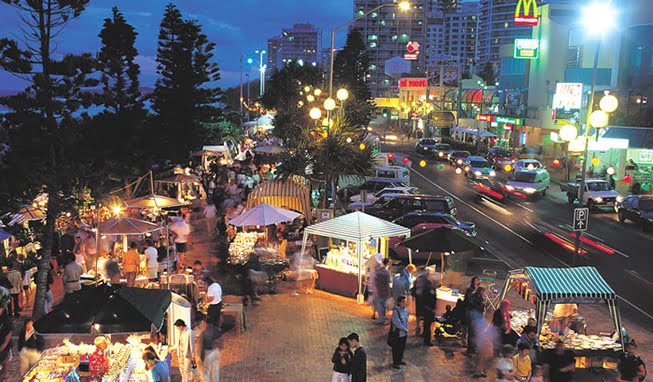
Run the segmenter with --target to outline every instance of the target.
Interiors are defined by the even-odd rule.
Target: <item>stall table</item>
[[[452,310],[456,306],[458,299],[464,300],[464,294],[453,294],[456,292],[452,289],[447,287],[441,286],[436,291],[436,315],[441,316],[446,310],[446,306],[450,305]]]
[[[358,290],[358,275],[354,273],[346,273],[321,264],[319,264],[314,267],[318,273],[318,279],[316,283],[317,288],[328,292],[348,297],[355,297]]]

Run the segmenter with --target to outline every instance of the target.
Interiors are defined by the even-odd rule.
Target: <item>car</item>
[[[394,260],[399,260],[403,263],[407,263],[409,259],[408,252],[408,248],[399,244],[406,238],[404,237],[391,237],[388,241],[388,253],[390,258]],[[412,251],[412,261],[416,264],[422,264],[427,262],[432,263],[441,257],[440,253],[421,251]],[[417,225],[411,229],[411,236],[417,235],[432,229],[436,229],[442,227],[452,227],[448,224],[434,223],[425,223]]]
[[[420,154],[425,155],[430,155],[432,151],[432,150],[438,143],[438,141],[432,138],[420,138],[417,142],[415,147],[415,151]]]
[[[512,172],[514,173],[521,170],[532,170],[543,169],[544,167],[540,161],[533,159],[518,159],[512,166]]]
[[[511,178],[507,181],[506,186],[507,190],[512,193],[519,193],[520,196],[527,198],[537,195],[545,196],[550,184],[550,177],[549,172],[545,169],[529,170],[523,169],[513,173]]]
[[[649,195],[629,195],[621,201],[617,203],[615,208],[617,211],[618,220],[623,223],[628,220],[641,225],[642,230],[646,232],[653,228],[653,196]]]
[[[375,193],[369,194],[368,193],[366,202],[370,204],[372,203],[382,196],[386,194],[417,194],[419,190],[415,187],[387,187]],[[362,198],[362,194],[351,196],[350,201],[353,202],[361,202]]]
[[[375,166],[375,178],[391,179],[392,180],[399,181],[407,185],[410,185],[410,171],[406,167],[400,166]]]
[[[338,195],[340,198],[340,200],[346,201],[349,199],[344,197],[347,195],[353,195],[360,194],[360,190],[365,190],[370,194],[375,193],[379,191],[384,188],[391,187],[407,187],[407,185],[400,181],[395,180],[386,178],[372,178],[361,184],[357,186],[349,186],[342,188],[338,191]]]
[[[365,211],[367,213],[388,221],[392,221],[410,212],[416,211],[421,212],[429,211],[430,212],[442,212],[455,216],[457,212],[453,199],[448,196],[439,196],[415,194],[417,195],[400,195],[393,198],[385,203],[375,203],[366,208]]]
[[[391,200],[395,198],[405,194],[399,193],[386,193],[373,201],[363,202],[360,200],[353,202],[348,205],[346,209],[351,212],[361,210],[365,210],[371,208],[369,207],[375,208],[376,206],[380,206],[384,205]]]
[[[476,224],[471,222],[460,222],[454,217],[448,214],[439,212],[410,212],[393,221],[392,222],[411,229],[420,224],[437,224],[453,226],[463,229],[472,236],[476,236]]]
[[[458,167],[462,167],[467,157],[471,155],[469,151],[456,150],[452,150],[448,155],[448,162],[453,166]]]
[[[488,160],[482,157],[478,156],[470,156],[465,160],[463,169],[465,176],[473,180],[477,179],[490,178],[496,176],[496,172],[492,169],[492,166]]]
[[[505,165],[513,165],[517,160],[509,151],[504,148],[500,147],[493,147],[487,152],[486,158],[492,165],[496,169],[502,170]]]
[[[431,155],[437,160],[447,160],[448,156],[452,149],[450,144],[438,143],[433,147],[431,151]]]

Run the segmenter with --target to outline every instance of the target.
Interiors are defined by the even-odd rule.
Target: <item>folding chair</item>
[[[500,298],[498,289],[496,287],[497,272],[492,270],[484,269],[480,278],[480,286],[486,288],[485,300],[489,306],[491,306],[495,311],[498,307],[499,303],[499,298]]]

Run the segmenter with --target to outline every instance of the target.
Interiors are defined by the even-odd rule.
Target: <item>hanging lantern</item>
[[[600,159],[597,157],[593,157],[591,161],[591,164],[594,166],[598,166],[600,163]]]
[[[615,168],[611,166],[607,168],[606,171],[608,175],[614,175],[615,173]]]
[[[425,160],[421,160],[419,163],[419,166],[423,168],[424,167],[426,167],[427,163]]]
[[[557,168],[558,167],[559,167],[561,163],[559,159],[554,159],[552,162],[552,166]]]

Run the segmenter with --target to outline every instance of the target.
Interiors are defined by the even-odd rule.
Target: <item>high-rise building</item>
[[[356,28],[361,31],[365,40],[370,61],[370,74],[368,83],[373,96],[378,97],[396,96],[398,92],[398,83],[397,78],[386,74],[385,62],[398,56],[403,58],[408,42],[416,42],[420,44],[420,53],[416,61],[409,61],[410,67],[406,73],[421,76],[425,75],[427,40],[426,20],[431,10],[434,0],[412,0],[410,10],[404,12],[397,6],[389,5],[383,7],[352,24],[351,28]],[[382,4],[398,3],[393,0],[354,0],[354,17],[360,17]]]
[[[311,65],[316,66],[319,64],[318,45],[318,30],[311,24],[296,24],[291,28],[283,29],[281,36],[276,36],[268,40],[268,69],[272,72],[276,69],[280,69],[287,62],[300,62],[306,65]]]
[[[501,46],[513,44],[516,38],[530,38],[532,30],[532,26],[519,26],[515,25],[514,20],[515,11],[519,0],[480,0],[479,7],[480,5],[477,58],[480,65],[484,65],[490,63],[495,65],[499,63]],[[543,4],[541,0],[537,1],[538,5]]]
[[[430,71],[437,71],[440,65],[454,66],[464,71],[469,69],[477,59],[476,54],[477,45],[479,2],[467,2],[447,7],[436,7],[433,12],[428,24],[428,67]]]

